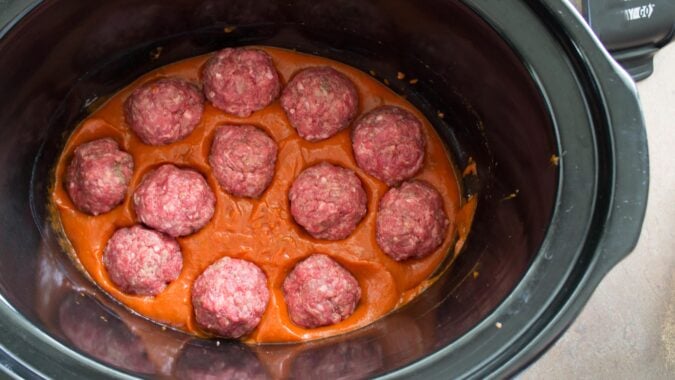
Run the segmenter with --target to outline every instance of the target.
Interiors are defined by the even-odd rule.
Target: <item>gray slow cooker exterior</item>
[[[557,175],[557,192],[554,209],[542,243],[524,275],[507,297],[488,315],[464,334],[420,359],[379,375],[385,378],[415,377],[424,378],[499,378],[512,375],[534,360],[562,334],[578,314],[603,276],[634,247],[638,239],[647,201],[648,181],[648,157],[645,131],[634,84],[627,75],[608,55],[580,17],[567,2],[553,0],[517,1],[465,0],[465,4],[489,24],[518,53],[537,86],[550,115],[560,158]],[[121,370],[113,368],[75,350],[36,326],[0,293],[0,366],[7,374],[24,378],[67,378],[75,376],[85,378],[135,378]],[[42,2],[36,1],[21,9],[16,1],[2,11],[0,19],[6,22],[0,34],[1,38]],[[11,233],[11,220],[1,219],[2,235]],[[11,94],[1,85],[4,102],[11,101]]]

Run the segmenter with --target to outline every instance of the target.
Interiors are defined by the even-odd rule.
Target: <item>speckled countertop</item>
[[[601,283],[576,321],[551,349],[529,368],[522,372],[518,379],[675,379],[675,42],[662,49],[655,57],[655,70],[654,75],[637,84],[644,113],[648,138],[650,162],[650,189],[646,217],[639,242],[633,253],[617,265]]]

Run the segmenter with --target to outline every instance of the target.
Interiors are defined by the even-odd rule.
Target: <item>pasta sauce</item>
[[[191,287],[196,278],[212,263],[224,256],[248,260],[258,265],[267,276],[270,293],[270,300],[259,326],[243,340],[256,343],[301,341],[340,334],[366,325],[408,302],[432,283],[431,277],[448,256],[454,257],[466,238],[475,208],[475,201],[462,202],[457,174],[443,143],[423,114],[404,99],[366,73],[332,60],[271,47],[258,47],[271,55],[283,83],[287,83],[295,72],[310,66],[329,66],[345,74],[356,86],[359,97],[359,115],[381,105],[396,105],[411,112],[422,121],[427,144],[423,169],[413,178],[426,181],[440,192],[450,224],[445,239],[435,252],[425,258],[396,262],[382,252],[376,241],[376,218],[378,203],[388,188],[386,184],[368,175],[356,165],[353,155],[349,128],[326,140],[313,143],[302,139],[291,125],[277,100],[267,107],[244,118],[229,115],[206,103],[201,121],[189,136],[170,145],[152,146],[142,143],[125,123],[123,103],[134,89],[146,82],[160,77],[177,76],[199,84],[199,70],[210,55],[195,57],[161,67],[141,77],[114,95],[82,122],[71,135],[56,166],[52,198],[55,216],[70,244],[68,249],[91,279],[110,295],[129,308],[159,323],[200,336],[209,336],[196,325],[191,300]],[[177,238],[183,254],[183,268],[178,278],[156,297],[133,296],[121,292],[110,279],[102,262],[103,251],[108,240],[116,229],[138,224],[130,198],[144,175],[165,162],[192,168],[203,174],[216,196],[216,210],[211,222],[194,234]],[[367,214],[348,238],[336,241],[314,239],[294,222],[289,210],[288,192],[294,180],[302,170],[321,161],[327,161],[353,170],[362,181],[368,197]],[[334,258],[356,278],[362,290],[361,300],[353,314],[337,324],[311,329],[304,329],[294,324],[289,318],[281,288],[285,277],[297,263],[313,253],[325,253]],[[220,188],[208,165],[208,155],[216,128],[223,124],[252,124],[264,130],[279,145],[274,180],[259,199],[233,197]],[[69,198],[63,183],[65,171],[75,148],[84,143],[103,137],[113,138],[134,158],[134,171],[124,203],[109,212],[94,217],[78,211]]]

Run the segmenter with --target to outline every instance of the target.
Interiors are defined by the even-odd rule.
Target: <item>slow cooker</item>
[[[565,1],[406,0],[258,0],[126,0],[102,2],[46,0],[12,3],[3,10],[0,41],[0,247],[0,366],[5,373],[22,378],[83,378],[188,377],[192,374],[225,374],[250,377],[321,378],[406,377],[435,378],[500,378],[515,374],[547,349],[575,318],[603,276],[634,248],[645,212],[648,186],[648,154],[644,126],[634,84],[601,46],[577,13]],[[410,303],[365,328],[333,338],[297,344],[249,345],[223,340],[203,340],[159,326],[133,314],[100,292],[74,265],[60,246],[48,202],[53,166],[70,131],[96,106],[142,73],[171,62],[227,47],[253,44],[275,46],[328,57],[370,72],[424,111],[442,137],[459,169],[475,162],[477,174],[463,177],[464,195],[478,197],[478,206],[469,238],[454,264],[440,269],[435,283]],[[73,324],[83,331],[84,340],[69,340],[63,330]],[[393,80],[402,71],[417,83]]]

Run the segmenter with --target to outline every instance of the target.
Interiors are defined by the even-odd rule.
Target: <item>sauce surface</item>
[[[199,336],[209,336],[195,324],[190,297],[192,283],[206,267],[225,255],[255,262],[267,275],[270,292],[270,301],[259,325],[245,340],[249,342],[287,342],[321,338],[349,331],[366,325],[412,299],[432,283],[430,277],[448,255],[456,256],[468,232],[476,201],[467,202],[463,213],[457,175],[442,142],[425,116],[404,99],[369,75],[354,68],[328,59],[271,47],[259,47],[271,55],[283,83],[287,83],[295,72],[310,66],[330,66],[348,76],[357,87],[360,99],[359,115],[381,105],[397,105],[413,113],[422,121],[427,142],[424,167],[414,178],[427,181],[441,193],[450,224],[446,238],[440,247],[428,257],[398,263],[383,253],[375,241],[377,205],[388,188],[384,183],[365,173],[356,165],[351,148],[351,127],[324,141],[313,143],[301,139],[288,121],[278,101],[246,118],[229,115],[215,108],[207,100],[201,122],[186,139],[164,146],[144,145],[128,127],[124,119],[123,103],[135,88],[148,81],[165,76],[178,76],[199,84],[199,69],[210,55],[198,56],[162,67],[144,75],[113,96],[79,125],[71,135],[56,166],[52,199],[56,215],[76,257],[90,277],[105,291],[131,309],[153,320]],[[183,269],[179,277],[156,297],[131,296],[121,292],[111,281],[102,263],[102,254],[108,240],[116,229],[137,224],[131,199],[144,174],[164,163],[193,168],[203,174],[216,195],[216,212],[211,222],[195,234],[177,238],[183,252]],[[352,169],[361,179],[368,196],[368,212],[354,232],[344,241],[315,240],[297,225],[290,214],[287,194],[293,181],[303,169],[324,160]],[[285,277],[295,264],[315,252],[330,255],[354,275],[362,288],[362,298],[353,315],[338,324],[312,329],[305,329],[293,324],[288,316],[281,287]],[[263,129],[277,142],[279,150],[274,181],[259,199],[238,198],[225,193],[212,175],[207,160],[214,132],[218,126],[226,123],[255,125]],[[103,137],[112,137],[134,158],[134,172],[125,201],[110,212],[97,216],[90,216],[77,210],[68,196],[63,183],[64,173],[75,149],[78,145]]]

